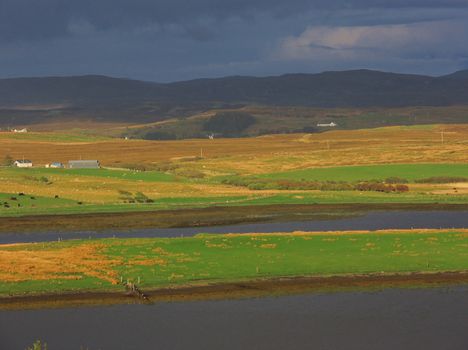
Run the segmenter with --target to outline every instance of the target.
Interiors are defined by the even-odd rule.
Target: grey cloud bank
[[[314,72],[329,70],[364,68],[438,75],[468,67],[468,47],[465,43],[468,36],[468,1],[455,0],[375,1],[354,0],[322,1],[237,0],[175,0],[169,1],[129,0],[0,0],[0,77],[60,75],[102,74],[157,81],[169,81],[229,75],[270,75],[294,72]]]

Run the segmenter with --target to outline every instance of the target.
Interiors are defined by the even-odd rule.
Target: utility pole
[[[200,148],[200,158],[203,158],[203,150],[204,149]]]
[[[441,131],[441,142],[443,145],[444,141],[444,131]]]

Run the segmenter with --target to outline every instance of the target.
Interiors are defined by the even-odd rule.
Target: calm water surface
[[[5,350],[23,349],[37,338],[48,341],[49,350],[90,349],[116,350],[121,349],[282,349],[349,349],[370,350],[383,349],[468,350],[468,286],[460,287],[429,289],[389,289],[378,292],[346,292],[236,300],[162,303],[151,305],[130,305],[0,312],[0,349]]]
[[[261,232],[289,232],[302,230],[307,231],[350,230],[406,229],[415,228],[468,228],[468,211],[384,211],[370,212],[360,216],[334,219],[285,222],[274,222],[218,226],[162,229],[128,230],[122,231],[116,230],[100,232],[49,232],[0,234],[0,244],[21,242],[55,241],[59,239],[119,237],[172,237],[189,236],[199,233],[238,233]]]
[[[87,349],[91,350],[142,349],[301,349],[421,349],[468,350],[468,286],[448,288],[403,290],[389,289],[378,292],[347,292],[254,299],[165,303],[150,305],[129,305],[14,311],[0,311],[0,350],[23,350],[37,339],[47,340],[50,350]],[[194,228],[156,229],[131,231],[13,234],[0,234],[0,243],[40,241],[75,238],[100,237],[170,237],[207,232],[219,233],[234,232],[289,232],[297,230],[330,230],[428,228],[468,228],[468,211],[390,211],[386,212],[371,212],[359,217],[324,220],[266,223]]]

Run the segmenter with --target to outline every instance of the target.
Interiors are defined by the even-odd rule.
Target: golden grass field
[[[117,275],[111,271],[111,267],[115,267],[120,261],[107,259],[99,252],[102,248],[98,243],[93,244],[70,247],[60,250],[39,250],[33,251],[29,250],[7,251],[3,251],[0,255],[0,280],[7,282],[21,282],[33,280],[47,280],[59,276],[60,279],[76,279],[77,273],[101,279],[113,283],[117,283]],[[4,249],[15,245],[2,245]]]
[[[468,124],[406,127],[389,127],[374,129],[343,131],[333,131],[316,134],[302,134],[270,135],[253,138],[229,139],[202,139],[171,141],[156,141],[108,139],[73,142],[63,138],[59,141],[53,141],[53,133],[49,133],[51,140],[43,141],[43,134],[39,133],[38,140],[30,133],[22,139],[16,135],[14,139],[5,133],[0,133],[0,158],[7,156],[30,159],[38,166],[54,161],[65,162],[72,159],[98,159],[103,166],[116,167],[132,164],[156,164],[164,162],[182,163],[187,167],[201,170],[208,174],[219,174],[230,173],[253,174],[274,172],[302,168],[347,165],[395,163],[417,163],[428,162],[462,163],[468,161]],[[444,143],[441,142],[441,132],[444,132]]]
[[[72,176],[48,175],[48,179],[52,182],[50,185],[39,183],[35,181],[29,181],[20,176],[16,176],[6,175],[0,172],[0,192],[9,193],[14,193],[21,192],[40,196],[51,197],[57,195],[63,198],[69,198],[90,203],[95,203],[99,204],[116,202],[120,196],[118,190],[123,190],[134,193],[138,192],[142,192],[151,198],[170,197],[185,197],[222,196],[253,194],[254,191],[237,187],[221,185],[212,186],[214,185],[180,182],[157,182],[159,183],[131,181],[120,179],[113,179],[89,176]],[[280,191],[268,191],[269,195]]]
[[[141,181],[115,177],[84,176],[54,173],[46,174],[50,183],[44,183],[27,177],[28,169],[20,172],[0,168],[0,193],[25,193],[48,197],[58,197],[99,204],[119,202],[119,189],[134,193],[141,192],[151,198],[262,196],[269,196],[281,193],[297,194],[298,199],[303,191],[266,190],[258,191],[211,182],[210,178],[220,175],[256,175],[290,170],[333,166],[402,163],[449,163],[466,164],[468,160],[468,125],[459,125],[434,125],[406,127],[402,126],[348,131],[332,131],[316,134],[298,134],[272,135],[253,138],[199,139],[172,141],[152,141],[116,139],[69,134],[61,132],[37,132],[24,134],[0,133],[0,160],[10,155],[13,159],[30,158],[37,168],[54,161],[66,162],[72,159],[98,159],[104,167],[126,167],[130,165],[143,165],[151,167],[166,166],[176,166],[174,181]],[[466,183],[433,185],[414,184],[410,187],[413,192],[460,195],[468,194]],[[187,180],[183,171],[196,171],[205,175],[205,179],[200,181]]]

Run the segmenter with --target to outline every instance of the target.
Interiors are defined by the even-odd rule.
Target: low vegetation
[[[121,195],[120,199],[125,203],[153,203],[154,201],[141,192],[132,193],[127,191],[120,190],[119,193]]]
[[[47,343],[40,341],[42,340],[38,340],[31,344],[33,345],[29,347],[25,350],[47,350],[48,348]]]
[[[464,230],[413,230],[406,231],[296,233],[290,234],[235,234],[229,235],[201,234],[194,237],[177,238],[75,240],[47,243],[0,245],[0,295],[11,295],[93,290],[122,291],[122,281],[132,281],[145,290],[173,286],[194,285],[298,276],[339,276],[361,274],[387,274],[421,272],[468,271],[468,260],[465,255],[468,242],[468,232]]]
[[[204,122],[203,127],[203,131],[214,133],[225,137],[232,136],[238,136],[243,131],[255,123],[255,118],[251,115],[247,113],[243,112],[221,112],[223,113],[218,113],[210,118]]]
[[[0,158],[4,157],[8,162],[24,155],[33,160],[34,166],[31,170],[0,166],[0,191],[6,199],[0,209],[0,216],[136,211],[214,206],[286,204],[386,203],[468,203],[466,144],[468,129],[465,125],[451,126],[397,127],[351,131],[333,131],[317,134],[274,135],[248,139],[217,138],[213,140],[159,141],[90,139],[86,142],[68,142],[58,136],[57,140],[46,141],[38,135],[31,134],[25,138],[0,138]],[[67,162],[73,154],[91,159],[99,159],[106,169],[46,169],[41,165],[54,161]],[[8,198],[20,192],[43,199],[34,203],[11,203]],[[444,144],[433,139],[444,129]],[[69,201],[57,205],[57,199]]]
[[[433,177],[418,179],[414,182],[419,183],[429,183],[436,184],[453,183],[468,182],[468,177],[454,176],[435,176]]]
[[[270,190],[274,189],[279,190],[308,190],[331,191],[372,191],[389,193],[394,192],[409,192],[409,187],[401,183],[389,183],[377,181],[366,181],[353,183],[342,181],[322,181],[308,181],[278,180],[274,181],[263,178],[249,177],[229,177],[221,180],[221,183],[236,186],[241,186],[253,190]]]

